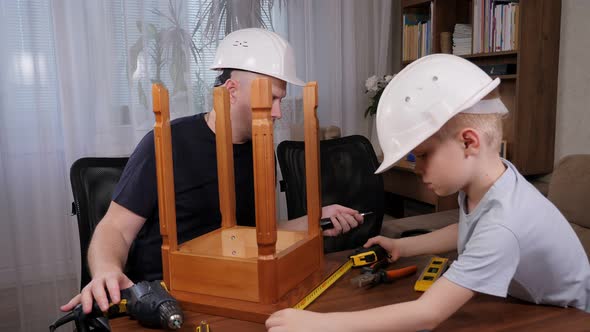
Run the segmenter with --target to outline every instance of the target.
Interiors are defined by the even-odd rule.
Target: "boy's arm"
[[[342,322],[343,326],[350,326],[357,325],[360,330],[369,331],[408,331],[431,330],[447,319],[473,297],[475,293],[469,289],[464,288],[454,283],[443,277],[438,280],[417,300],[358,312],[348,315],[345,313],[335,313],[333,319]],[[361,325],[367,325],[365,328]]]
[[[292,309],[286,309],[273,314],[266,322],[266,326],[269,332],[288,330],[299,331],[309,331],[314,330],[343,332],[348,331],[408,331],[431,330],[447,319],[469,300],[474,296],[475,292],[457,285],[443,277],[438,280],[417,300],[356,312],[341,312],[324,314]]]
[[[458,224],[455,223],[438,230],[418,236],[399,239],[400,252],[402,257],[408,257],[426,254],[436,254],[448,252],[457,249],[458,231]]]
[[[458,229],[458,224],[453,224],[441,229],[423,235],[398,239],[388,238],[383,236],[379,236],[369,239],[364,245],[365,248],[377,244],[387,250],[391,256],[392,262],[402,257],[408,257],[426,254],[435,254],[448,252],[457,249]]]

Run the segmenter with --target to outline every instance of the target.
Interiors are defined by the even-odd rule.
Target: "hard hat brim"
[[[305,86],[306,84],[305,82],[296,77],[288,77],[281,75],[273,73],[266,73],[253,70],[246,68],[229,68],[213,66],[208,69],[213,70],[220,71],[226,69],[230,69],[237,70],[246,71],[271,77],[273,77],[298,86]]]
[[[396,158],[384,158],[384,160],[383,161],[375,172],[374,174],[380,174],[392,168],[394,165],[399,159],[395,160],[390,160]]]

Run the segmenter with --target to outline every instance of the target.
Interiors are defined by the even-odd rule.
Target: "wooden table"
[[[437,195],[426,186],[418,175],[414,172],[414,164],[403,159],[398,162],[389,170],[383,173],[384,188],[386,192],[394,195],[394,207],[391,213],[398,218],[404,217],[403,208],[403,199],[409,198],[421,202],[433,205],[436,212],[458,208],[457,197],[457,193],[446,197],[441,197]]]
[[[531,304],[510,298],[506,299],[479,294],[439,327],[435,331],[505,331],[590,331],[590,314],[577,309],[569,308],[565,309],[561,308]],[[323,312],[360,310],[417,299],[422,294],[413,290],[414,284],[418,277],[420,271],[427,265],[430,255],[411,258],[403,258],[388,268],[399,268],[415,264],[418,268],[418,273],[414,276],[403,278],[391,284],[383,284],[371,289],[360,289],[353,286],[349,283],[350,278],[359,274],[358,270],[351,270],[307,308],[312,311]],[[180,331],[194,331],[197,324],[202,320],[206,320],[210,325],[212,332],[235,331],[266,331],[263,324],[249,322],[191,312],[185,312],[185,323]],[[148,332],[154,330],[143,328],[135,321],[122,317],[111,321],[112,331],[143,331]],[[344,262],[347,252],[328,254],[326,260]]]

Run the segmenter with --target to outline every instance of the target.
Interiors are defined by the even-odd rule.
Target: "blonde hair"
[[[497,113],[493,114],[485,114],[459,113],[446,122],[440,130],[434,135],[439,139],[444,140],[452,137],[456,135],[462,130],[466,128],[472,128],[476,130],[482,135],[484,143],[499,153],[503,136],[503,130],[502,121],[505,116],[506,115]],[[482,99],[499,98],[499,94],[496,89]]]

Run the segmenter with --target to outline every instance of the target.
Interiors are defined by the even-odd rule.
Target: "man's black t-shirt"
[[[203,113],[197,115],[180,118],[171,122],[174,178],[178,240],[179,244],[220,227],[221,217],[219,205],[215,135],[206,124]],[[162,278],[162,265],[161,250],[162,240],[159,230],[159,217],[155,163],[154,137],[152,130],[141,141],[131,155],[113,195],[112,200],[133,212],[147,219],[140,231],[130,251],[126,267],[128,277],[135,282],[143,280],[154,280]],[[239,225],[255,226],[252,146],[251,142],[233,145],[236,193],[236,217]]]

